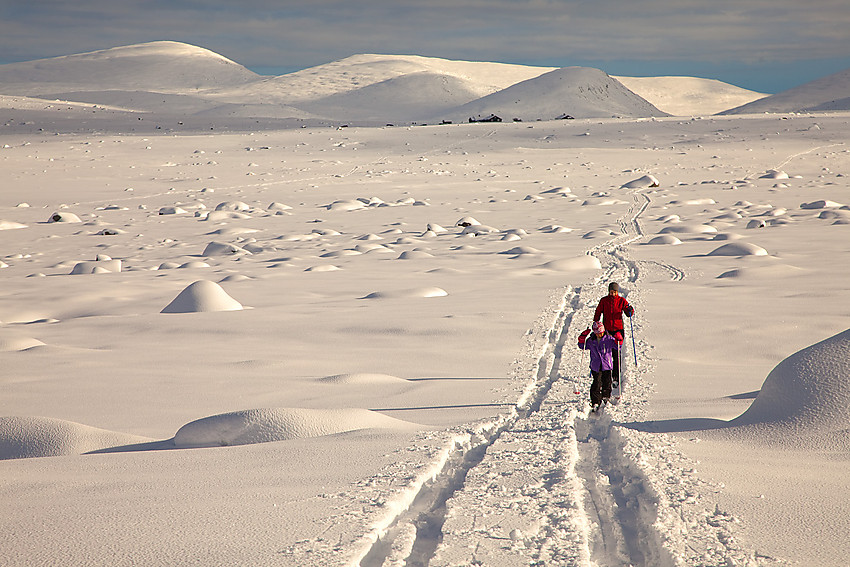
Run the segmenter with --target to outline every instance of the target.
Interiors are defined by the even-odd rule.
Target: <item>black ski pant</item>
[[[612,370],[605,370],[595,371],[591,370],[592,382],[590,390],[590,400],[592,406],[600,405],[603,399],[609,399],[612,391]]]
[[[618,344],[618,348],[612,351],[613,359],[613,363],[612,378],[614,382],[619,382],[620,376],[620,352],[621,346]]]

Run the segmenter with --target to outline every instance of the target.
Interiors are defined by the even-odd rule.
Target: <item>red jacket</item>
[[[634,311],[626,299],[619,295],[615,296],[608,295],[602,298],[599,302],[594,315],[594,321],[599,321],[601,317],[606,330],[612,334],[618,331],[622,332],[624,328],[622,317],[624,312],[630,318]]]

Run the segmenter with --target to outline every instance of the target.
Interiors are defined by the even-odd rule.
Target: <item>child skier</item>
[[[604,324],[596,320],[592,325],[592,335],[590,329],[584,330],[578,340],[579,349],[590,350],[590,369],[593,380],[590,390],[590,400],[593,412],[597,412],[601,406],[609,401],[612,389],[612,383],[613,353],[622,337],[619,332],[612,335],[607,333]]]

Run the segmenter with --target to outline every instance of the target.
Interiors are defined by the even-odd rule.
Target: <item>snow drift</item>
[[[782,432],[775,435],[778,439],[789,434],[804,436],[840,433],[843,437],[850,428],[850,329],[801,350],[782,361],[769,373],[760,392],[747,411],[729,424],[740,425],[780,428]]]
[[[151,441],[150,439],[138,436],[104,430],[60,419],[40,417],[0,417],[0,460],[80,454],[118,446]]]
[[[421,426],[386,416],[369,410],[348,408],[342,409],[273,408],[238,411],[204,418],[187,424],[179,429],[173,440],[175,446],[179,448],[241,445],[321,436],[363,429],[377,428],[392,429],[413,429]]]
[[[206,280],[199,280],[187,287],[160,312],[165,313],[180,313],[201,312],[242,310],[243,306],[224,291],[219,284]]]

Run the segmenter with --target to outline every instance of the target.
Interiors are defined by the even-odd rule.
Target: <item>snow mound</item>
[[[27,225],[17,222],[4,220],[0,219],[0,230],[11,230],[16,229],[27,228]]]
[[[760,392],[747,411],[730,423],[733,425],[766,424],[784,427],[802,435],[836,432],[850,428],[850,367],[850,328],[840,333],[799,351],[779,363],[769,374],[764,382]]]
[[[808,271],[801,268],[786,264],[778,264],[771,266],[758,266],[739,268],[727,271],[719,275],[717,279],[730,278],[751,279],[755,280],[762,279],[770,279],[772,280],[804,274]]]
[[[433,254],[420,250],[411,250],[402,252],[398,257],[398,259],[403,260],[410,260],[427,259],[434,258]]]
[[[584,255],[573,258],[564,258],[551,261],[545,263],[540,266],[542,268],[557,271],[567,271],[592,270],[601,269],[601,263],[598,258],[588,255]]]
[[[251,210],[251,206],[241,201],[227,201],[219,203],[215,208],[215,211],[225,211],[242,212]]]
[[[444,289],[437,287],[423,287],[414,289],[391,291],[379,291],[368,294],[362,299],[386,299],[409,298],[428,298],[449,296]]]
[[[191,422],[180,428],[173,439],[174,445],[179,448],[232,446],[315,437],[371,428],[392,429],[416,429],[418,425],[393,418],[369,410],[348,408],[340,409],[273,408],[246,410],[212,416]]]
[[[361,210],[368,207],[362,201],[355,199],[350,200],[338,200],[326,205],[326,208],[331,211],[352,211]]]
[[[30,337],[16,334],[2,333],[0,336],[0,352],[10,352],[23,351],[34,347],[45,346],[45,343],[37,339]]]
[[[801,203],[800,208],[803,209],[824,209],[839,208],[843,206],[842,204],[834,201],[828,200],[816,200],[816,201]]]
[[[158,215],[164,216],[167,215],[173,215],[188,214],[188,211],[178,206],[162,206],[158,211]]]
[[[584,234],[582,237],[584,239],[607,238],[614,235],[613,231],[607,230],[594,230]]]
[[[633,189],[651,187],[659,187],[660,183],[658,179],[651,175],[645,175],[637,179],[631,181],[621,186],[621,188]]]
[[[336,384],[353,384],[357,385],[378,384],[388,384],[406,382],[404,379],[391,375],[376,373],[350,373],[346,374],[342,374],[327,376],[320,379],[321,382]]]
[[[678,223],[663,228],[660,232],[662,234],[668,233],[695,234],[701,234],[716,233],[717,229],[711,225],[691,223]]]
[[[662,234],[651,239],[648,243],[650,245],[677,245],[682,244],[682,241],[678,238],[670,234]]]
[[[176,298],[163,309],[160,313],[180,313],[226,311],[242,310],[243,306],[224,291],[219,284],[206,280],[199,280],[186,287]]]
[[[709,256],[747,256],[751,255],[758,256],[764,256],[768,254],[766,250],[763,248],[754,244],[745,242],[733,242],[721,246],[708,253]]]
[[[64,420],[40,417],[0,417],[0,460],[39,457],[81,454],[112,447],[152,441],[147,438],[100,429]]]
[[[96,261],[90,261],[78,262],[74,267],[70,273],[73,275],[101,273],[113,272],[117,273],[122,271],[122,260],[113,260]]]
[[[78,223],[82,222],[80,218],[76,214],[69,212],[54,212],[49,218],[47,222],[50,223],[58,223],[62,222],[67,223]]]
[[[208,243],[201,255],[206,257],[219,256],[226,256],[238,254],[251,254],[246,250],[233,244],[213,241]]]
[[[500,254],[511,255],[535,255],[543,253],[538,249],[528,246],[518,246],[507,250],[500,252]]]

